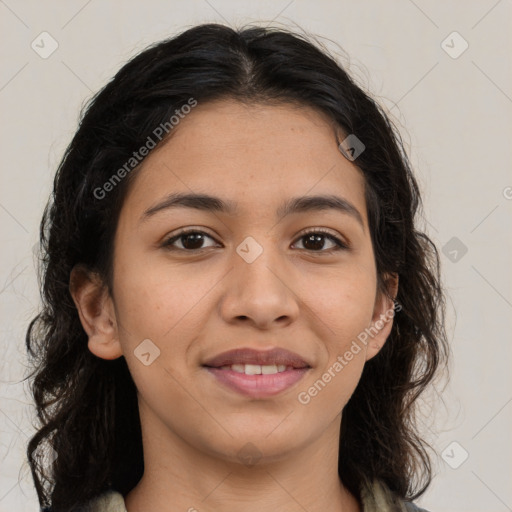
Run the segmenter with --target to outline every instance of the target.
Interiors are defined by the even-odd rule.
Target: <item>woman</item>
[[[128,62],[89,105],[58,170],[53,192],[41,224],[43,311],[30,324],[26,342],[35,366],[32,388],[41,424],[27,449],[41,506],[53,512],[75,510],[140,512],[149,510],[250,511],[388,511],[420,510],[412,503],[430,484],[431,469],[425,443],[420,439],[414,417],[416,401],[447,357],[443,298],[436,247],[414,224],[421,197],[399,137],[384,113],[328,54],[298,34],[270,28],[233,29],[207,23],[151,47]]]

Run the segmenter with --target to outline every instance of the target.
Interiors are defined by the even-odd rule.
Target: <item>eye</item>
[[[312,252],[319,252],[328,253],[350,248],[340,239],[326,230],[321,228],[317,228],[301,235],[298,240],[304,240],[303,244],[303,249]],[[325,239],[331,240],[329,241],[334,245],[326,250],[322,249],[325,243]]]
[[[350,248],[343,241],[328,231],[320,228],[309,231],[301,235],[297,240],[304,240],[302,249],[311,252],[316,252],[327,253]],[[203,244],[206,239],[214,240],[212,236],[203,231],[188,228],[190,229],[184,229],[163,242],[162,246],[169,250],[179,250],[189,252],[198,252],[209,247],[213,247],[212,245],[204,247]],[[329,240],[332,246],[325,251],[325,240]],[[176,244],[178,241],[181,247]]]
[[[166,240],[162,245],[169,250],[182,250],[190,252],[197,251],[207,248],[208,247],[201,247],[206,238],[213,240],[211,236],[204,232],[196,229],[184,229],[179,233]],[[181,244],[181,247],[175,245],[178,240]]]

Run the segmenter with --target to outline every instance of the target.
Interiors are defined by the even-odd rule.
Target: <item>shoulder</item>
[[[426,509],[418,507],[418,506],[411,502],[404,502],[405,506],[407,512],[430,512],[426,510]]]
[[[413,503],[411,502],[404,502],[405,506],[407,512],[430,512],[425,509],[419,507]]]
[[[103,493],[89,502],[79,509],[80,512],[127,512],[126,509],[123,497],[118,491],[110,490]]]
[[[363,485],[361,493],[361,499],[363,506],[363,512],[429,512],[411,502],[403,500],[397,496],[382,482],[378,480]]]
[[[121,494],[113,490],[109,490],[81,505],[75,508],[76,512],[127,512],[126,509],[124,500]],[[41,509],[41,512],[52,512],[51,507]]]
[[[83,511],[80,508],[80,512],[126,512],[125,502],[122,495],[118,492],[113,490],[109,490],[92,500],[87,504],[88,508],[83,509]]]

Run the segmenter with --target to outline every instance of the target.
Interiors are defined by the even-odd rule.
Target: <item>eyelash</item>
[[[327,253],[328,254],[342,250],[348,250],[349,246],[340,239],[332,234],[328,231],[322,228],[315,228],[298,236],[297,241],[311,234],[323,234],[333,242],[336,246],[326,250],[320,250],[316,251],[312,250],[302,249],[310,253],[317,254]],[[187,228],[167,239],[162,244],[162,246],[171,251],[181,251],[191,253],[199,253],[210,248],[208,247],[197,249],[185,249],[174,247],[172,247],[172,244],[183,236],[189,234],[200,234],[205,235],[213,240],[215,239],[206,232],[192,228]]]

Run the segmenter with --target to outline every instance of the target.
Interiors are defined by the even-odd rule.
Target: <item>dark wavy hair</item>
[[[433,477],[427,444],[420,437],[416,416],[417,399],[449,357],[445,328],[445,298],[440,276],[439,253],[430,238],[415,227],[422,199],[398,130],[376,101],[363,91],[321,44],[291,30],[248,26],[238,30],[217,24],[205,24],[190,28],[177,36],[151,46],[130,60],[83,110],[79,126],[57,170],[52,191],[40,225],[40,278],[42,310],[30,323],[25,337],[31,366],[31,389],[38,411],[38,430],[29,441],[27,453],[40,503],[56,512],[76,510],[79,504],[111,487],[124,495],[136,485],[143,473],[142,440],[135,386],[123,357],[109,362],[93,355],[87,348],[87,339],[69,290],[70,272],[79,263],[98,273],[110,291],[112,287],[113,241],[121,205],[138,167],[112,189],[107,199],[99,200],[93,192],[104,185],[161,124],[165,122],[193,96],[199,104],[218,99],[232,99],[247,103],[305,105],[325,114],[345,135],[355,134],[367,147],[355,162],[364,175],[367,209],[380,289],[386,274],[395,273],[400,277],[397,301],[403,309],[395,316],[391,334],[378,355],[367,362],[355,391],[343,411],[339,451],[339,476],[346,487],[357,496],[366,480],[379,479],[400,497],[409,501],[423,493]]]

